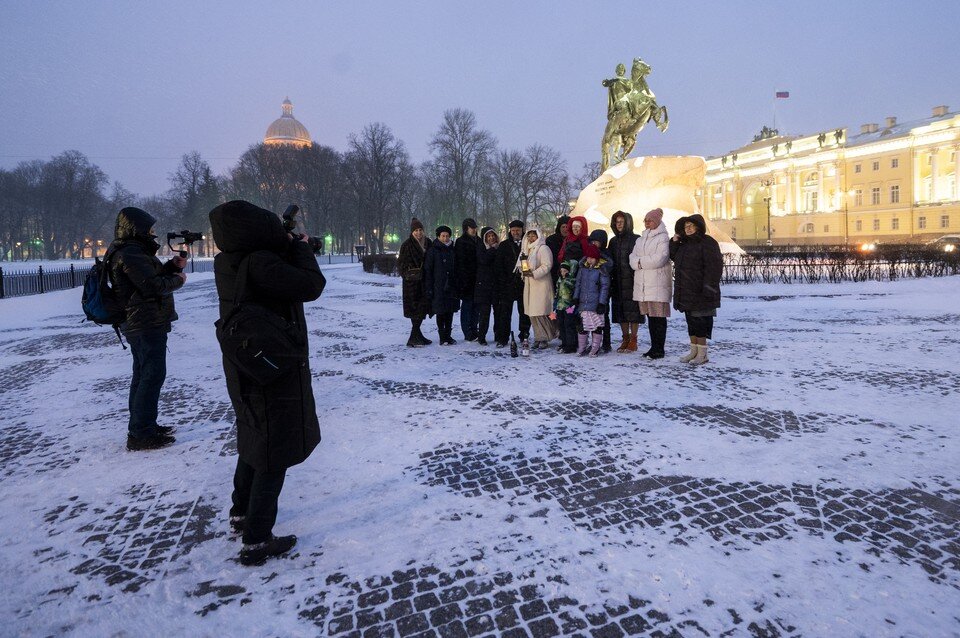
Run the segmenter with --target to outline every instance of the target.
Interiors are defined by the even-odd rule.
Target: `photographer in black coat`
[[[302,339],[301,363],[290,372],[264,386],[246,375],[224,355],[223,364],[228,392],[236,414],[238,458],[229,520],[235,529],[242,530],[243,548],[240,553],[240,563],[247,565],[258,564],[267,558],[287,552],[296,542],[296,536],[275,537],[272,533],[277,514],[277,504],[287,468],[305,461],[321,439],[308,360],[307,329],[302,303],[315,300],[322,294],[325,281],[306,237],[297,240],[285,231],[277,215],[244,201],[232,201],[214,208],[209,215],[214,239],[221,252],[215,257],[214,268],[222,321],[233,309],[241,267],[246,268],[246,282],[242,300],[257,305],[285,319]]]
[[[165,380],[167,339],[173,321],[177,319],[172,293],[184,284],[187,276],[181,272],[187,260],[177,256],[162,264],[156,255],[160,247],[154,231],[155,218],[142,209],[126,206],[117,215],[114,240],[108,249],[106,259],[117,298],[125,303],[125,320],[119,327],[129,343],[133,359],[133,369],[128,403],[130,413],[128,427],[127,448],[132,451],[160,448],[173,443],[172,427],[157,424],[159,394]]]

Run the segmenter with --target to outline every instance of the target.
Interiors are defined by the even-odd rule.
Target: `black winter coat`
[[[519,272],[515,272],[516,262],[520,254],[520,244],[514,241],[511,236],[498,245],[494,266],[495,280],[495,287],[500,299],[514,301],[521,299],[523,292],[523,280]]]
[[[670,255],[675,267],[673,306],[680,312],[718,309],[721,304],[720,282],[723,269],[723,259],[718,243],[711,237],[706,234],[706,227],[702,216],[697,213],[689,217],[682,218],[677,222],[676,231],[682,240],[670,242]],[[697,233],[691,236],[686,236],[683,230],[684,222],[690,220],[699,227]]]
[[[455,254],[454,247],[443,243],[437,238],[427,251],[424,270],[424,286],[432,314],[452,313],[459,310],[459,300],[456,289],[455,272]]]
[[[429,243],[425,249],[412,235],[401,245],[398,256],[398,271],[402,279],[403,314],[406,319],[423,320],[430,312],[430,308],[424,288],[424,265]]]
[[[115,238],[108,250],[111,254],[110,258],[111,278],[118,298],[125,301],[126,319],[119,327],[125,335],[137,334],[147,330],[157,330],[170,331],[172,321],[177,320],[173,292],[184,284],[176,274],[181,270],[173,265],[172,260],[162,264],[156,256],[160,246],[149,232],[157,220],[141,209],[129,207],[121,210],[116,221]]]
[[[560,262],[559,257],[559,252],[563,242],[563,237],[561,233],[561,227],[569,222],[569,217],[563,214],[557,221],[555,232],[545,239],[545,244],[550,248],[553,259],[551,270],[551,275],[554,285],[559,277]]]
[[[475,304],[492,304],[496,301],[497,295],[495,266],[498,249],[497,247],[491,248],[480,246],[477,252],[477,273],[473,299]]]
[[[268,385],[260,385],[242,375],[224,356],[223,365],[227,388],[236,415],[238,452],[241,459],[259,471],[278,471],[303,462],[318,444],[321,437],[312,387],[307,330],[303,303],[318,299],[326,283],[311,249],[306,243],[289,240],[277,215],[246,202],[232,201],[214,208],[209,215],[216,244],[221,251],[213,260],[221,319],[233,308],[239,268],[244,259],[249,260],[247,286],[243,297],[276,313],[294,324],[302,336],[304,362],[300,368]]]
[[[465,230],[465,234],[458,238],[455,243],[456,279],[457,294],[460,299],[467,300],[473,299],[477,273],[477,254],[482,242],[479,238],[468,235]]]
[[[612,260],[613,265],[611,277],[612,322],[617,323],[639,323],[644,321],[644,317],[640,314],[639,303],[633,300],[634,271],[629,265],[629,257],[639,237],[634,231],[633,217],[628,213],[618,212],[610,219],[614,237],[610,240],[607,251]],[[618,233],[616,229],[616,220],[617,216],[623,216],[625,221],[624,230]]]

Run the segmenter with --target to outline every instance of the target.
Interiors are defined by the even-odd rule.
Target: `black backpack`
[[[84,281],[81,304],[87,320],[91,321],[99,325],[109,325],[113,327],[123,348],[126,349],[120,334],[119,327],[126,319],[126,303],[118,297],[112,283],[110,275],[110,260],[115,252],[112,247],[107,252],[102,261],[96,258]]]
[[[242,260],[239,268],[233,308],[222,318],[215,322],[216,334],[223,354],[242,374],[260,385],[267,385],[285,376],[306,362],[305,341],[296,326],[281,316],[256,302],[244,299],[249,268],[249,256]]]

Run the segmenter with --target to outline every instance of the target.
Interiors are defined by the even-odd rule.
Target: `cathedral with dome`
[[[274,121],[268,126],[263,142],[267,145],[285,145],[299,147],[307,147],[311,145],[312,141],[306,127],[293,117],[293,106],[288,97],[282,102],[282,116]]]

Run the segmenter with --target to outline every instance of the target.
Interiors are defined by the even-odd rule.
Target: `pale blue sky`
[[[259,141],[287,94],[315,140],[343,151],[350,133],[375,120],[389,124],[417,162],[428,157],[427,143],[446,108],[469,107],[505,148],[522,148],[538,141],[560,149],[574,171],[597,158],[607,99],[599,81],[612,75],[616,63],[640,55],[653,66],[649,84],[671,113],[668,133],[645,129],[638,140],[638,153],[716,155],[748,142],[763,124],[771,124],[775,90],[790,90],[790,100],[778,100],[777,124],[784,133],[807,133],[898,117],[902,121],[927,117],[935,104],[960,108],[960,2],[854,1],[568,2],[212,2],[0,1],[0,167],[73,149],[86,153],[112,177],[142,195],[161,192],[182,154],[196,149],[220,171],[233,163],[249,144]]]

